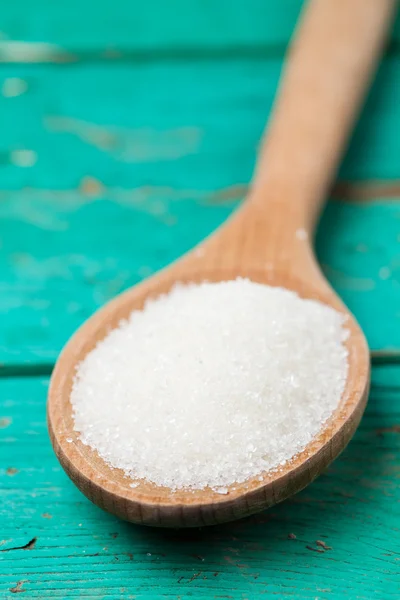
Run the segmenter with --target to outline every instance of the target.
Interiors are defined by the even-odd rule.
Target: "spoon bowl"
[[[230,220],[200,246],[158,274],[114,299],[87,321],[70,340],[61,354],[52,375],[48,400],[48,426],[53,447],[65,471],[87,497],[102,508],[128,521],[149,525],[176,527],[211,525],[247,516],[283,500],[305,487],[342,451],[356,430],[367,400],[370,376],[368,347],[359,326],[324,278],[315,259],[310,241],[317,217],[351,126],[376,63],[395,4],[394,0],[354,0],[350,3],[337,0],[310,0],[289,60],[278,100],[258,162],[258,166],[248,198]],[[347,315],[348,378],[339,405],[318,434],[304,449],[276,471],[264,473],[243,483],[231,485],[225,495],[210,489],[190,491],[181,490],[173,491],[142,479],[134,488],[132,482],[121,470],[112,468],[91,448],[82,443],[75,430],[70,397],[77,366],[104,337],[134,310],[142,309],[147,299],[167,293],[176,283],[229,281],[239,277],[295,291],[300,297],[318,300]]]
[[[49,393],[48,416],[49,430],[54,449],[64,469],[82,492],[91,500],[102,508],[128,521],[149,525],[172,527],[198,526],[215,524],[243,517],[268,507],[289,497],[309,484],[345,447],[358,425],[367,400],[369,379],[369,353],[364,337],[356,322],[322,278],[314,285],[273,269],[231,269],[209,268],[212,255],[207,253],[207,241],[202,252],[204,259],[199,261],[196,250],[172,267],[121,295],[100,310],[80,328],[63,351],[53,374]],[[142,309],[147,299],[154,298],[166,293],[177,283],[193,283],[227,281],[238,277],[245,277],[255,282],[292,289],[302,297],[318,300],[348,315],[346,326],[350,334],[346,342],[349,355],[349,371],[345,389],[340,404],[318,435],[303,451],[288,462],[278,471],[263,474],[262,482],[258,476],[243,483],[230,486],[228,494],[223,495],[211,489],[191,491],[180,490],[173,492],[169,489],[143,480],[134,488],[130,487],[132,482],[121,470],[110,467],[95,451],[81,442],[74,427],[70,395],[77,364],[114,328],[134,310]]]

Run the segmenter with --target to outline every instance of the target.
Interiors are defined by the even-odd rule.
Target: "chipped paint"
[[[170,226],[176,224],[176,217],[170,213],[171,203],[194,201],[207,204],[206,198],[214,192],[207,190],[179,189],[163,186],[145,186],[129,189],[117,187],[104,187],[100,181],[88,175],[80,184],[78,189],[61,190],[39,189],[25,189],[20,191],[8,190],[0,191],[0,219],[11,219],[30,224],[44,230],[53,231],[66,231],[69,227],[70,219],[69,215],[88,203],[102,199],[111,201],[121,206],[134,208]]]
[[[44,42],[30,42],[15,40],[0,40],[0,63],[50,63],[71,62],[77,60],[74,55],[64,50],[59,46]]]
[[[6,469],[6,475],[10,476],[14,476],[15,475],[19,472],[18,469],[17,469],[13,467],[10,467]]]
[[[99,180],[94,177],[90,176],[86,176],[82,178],[79,187],[79,191],[85,196],[89,198],[98,198],[104,195],[104,186]]]
[[[10,162],[16,166],[25,168],[29,167],[33,167],[36,163],[38,159],[36,152],[32,150],[26,149],[20,149],[11,151],[10,156]]]
[[[331,550],[332,548],[331,546],[327,545],[324,541],[320,540],[316,540],[316,545],[324,549],[325,550]]]
[[[21,580],[17,581],[16,585],[8,589],[12,593],[21,593],[27,591],[21,587],[24,585],[22,584],[27,583],[28,580]]]
[[[198,150],[202,136],[202,131],[195,127],[184,127],[163,131],[147,128],[133,129],[101,125],[65,116],[47,116],[44,121],[45,126],[49,131],[59,133],[68,133],[77,137],[82,141],[113,157],[117,161],[129,163],[152,162],[163,160],[175,160],[194,153]]]
[[[1,88],[1,92],[4,98],[12,98],[20,96],[24,94],[28,90],[28,86],[27,82],[23,79],[16,77],[12,77],[10,78],[6,78],[3,83]]]
[[[390,278],[391,274],[392,273],[390,268],[388,266],[384,266],[380,268],[379,271],[378,275],[381,280],[385,280]]]

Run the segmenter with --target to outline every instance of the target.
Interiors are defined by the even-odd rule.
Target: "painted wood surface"
[[[40,0],[34,5],[28,0],[21,0],[17,3],[11,3],[2,11],[1,22],[2,40],[4,45],[13,41],[22,41],[26,43],[43,43],[53,45],[69,53],[79,55],[89,52],[96,53],[100,50],[112,49],[129,54],[133,51],[145,52],[153,49],[157,54],[162,50],[214,50],[219,51],[268,48],[277,46],[281,52],[286,45],[302,5],[301,0],[284,0],[285,6],[281,8],[281,0],[251,0],[250,5],[245,5],[239,0],[175,0],[173,5],[155,0],[133,5],[129,0],[103,1],[95,12],[90,4],[72,0],[60,10],[56,3]]]
[[[0,332],[0,363],[51,363],[73,330],[103,302],[180,255],[225,219],[242,196],[249,181],[262,128],[272,104],[282,62],[276,59],[268,61],[206,61],[194,67],[190,64],[93,66],[76,68],[47,66],[2,67],[3,95],[0,99],[0,125],[3,131],[0,155],[0,216],[4,225],[0,234],[3,250],[0,255],[2,282],[0,309],[7,318]],[[340,178],[353,184],[334,194],[347,204],[333,202],[320,228],[318,252],[332,283],[360,319],[373,349],[400,347],[400,327],[392,328],[400,297],[398,278],[398,208],[393,200],[399,197],[400,113],[400,56],[385,58],[341,169]],[[361,180],[394,180],[393,199],[378,198],[383,185],[374,190],[372,199],[380,202],[361,206],[349,203]],[[3,96],[12,75],[20,77],[29,87],[17,97]],[[386,309],[379,329],[369,321],[384,294]],[[63,327],[50,326],[63,314]],[[381,279],[388,267],[393,277]],[[154,81],[159,83],[155,94]]]
[[[2,277],[0,357],[4,368],[21,365],[52,365],[63,345],[76,328],[97,308],[116,294],[175,259],[205,236],[229,215],[233,203],[211,204],[201,193],[197,199],[189,194],[175,197],[165,189],[151,192],[119,191],[108,199],[89,200],[72,192],[48,192],[32,196],[28,200],[22,191],[11,195],[11,200],[0,204],[0,212],[8,212],[1,235],[3,247],[0,259]],[[317,237],[318,257],[329,280],[359,320],[373,350],[400,350],[400,241],[400,208],[396,202],[374,202],[362,205],[337,201],[327,207]]]
[[[163,59],[170,53],[174,55],[201,57],[208,54],[221,54],[228,56],[248,54],[255,57],[265,54],[281,54],[286,47],[304,0],[254,0],[244,3],[239,0],[174,0],[173,5],[155,0],[133,4],[128,0],[102,0],[95,11],[90,1],[70,0],[61,10],[56,2],[20,0],[4,5],[0,19],[0,62],[30,61],[37,62],[55,62],[89,60]],[[395,23],[390,49],[396,49],[400,38],[400,19]]]
[[[1,534],[0,557],[0,598],[13,598],[12,590],[21,581],[27,597],[42,598],[198,598],[232,598],[249,599],[271,597],[312,599],[351,598],[394,600],[399,596],[400,441],[399,420],[400,367],[375,368],[370,402],[359,430],[350,446],[323,476],[298,496],[260,515],[235,523],[208,529],[178,532],[137,527],[122,522],[89,503],[67,478],[51,452],[45,421],[47,378],[4,379],[0,381],[1,440],[0,451],[2,501],[0,505]]]
[[[400,111],[400,82],[399,21],[352,141],[317,234],[317,255],[329,280],[358,318],[373,350],[373,386],[367,412],[354,441],[328,472],[297,497],[257,517],[231,525],[189,533],[162,532],[126,525],[92,506],[68,481],[52,454],[45,427],[46,378],[62,345],[84,319],[111,297],[176,258],[222,222],[246,192],[262,127],[271,107],[288,40],[302,3],[295,0],[234,2],[224,0],[176,2],[172,13],[169,3],[102,2],[94,12],[90,3],[71,1],[61,10],[59,3],[17,1],[4,4],[0,18],[0,300],[0,597],[65,598],[115,599],[124,598],[231,598],[245,600],[267,597],[322,599],[350,597],[392,599],[400,596],[400,445],[400,367],[393,363],[400,362]]]

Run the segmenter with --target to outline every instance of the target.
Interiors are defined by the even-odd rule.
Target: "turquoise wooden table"
[[[181,532],[147,529],[123,523],[90,504],[69,481],[52,454],[46,430],[45,407],[48,379],[61,347],[77,326],[105,301],[178,257],[224,220],[245,194],[263,124],[270,111],[286,48],[302,3],[297,0],[188,0],[135,2],[124,0],[97,3],[95,12],[89,2],[70,0],[66,3],[21,0],[4,4],[0,18],[0,506],[0,597],[99,599],[252,599],[264,598],[335,599],[348,598],[391,600],[400,598],[400,22],[396,24],[374,84],[344,160],[317,235],[317,253],[327,277],[363,325],[372,350],[372,387],[368,408],[354,440],[329,470],[301,494],[254,518],[214,528]]]

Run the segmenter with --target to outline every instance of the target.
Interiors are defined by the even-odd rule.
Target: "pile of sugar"
[[[301,299],[291,291],[239,279],[232,281],[175,287],[169,294],[148,302],[142,311],[135,311],[92,350],[78,367],[71,395],[75,425],[82,441],[95,449],[111,466],[120,468],[134,480],[142,478],[173,489],[186,488],[199,489],[209,486],[224,493],[229,485],[280,467],[289,459],[305,448],[339,404],[347,376],[347,351],[343,344],[347,336],[342,315],[319,302]]]

